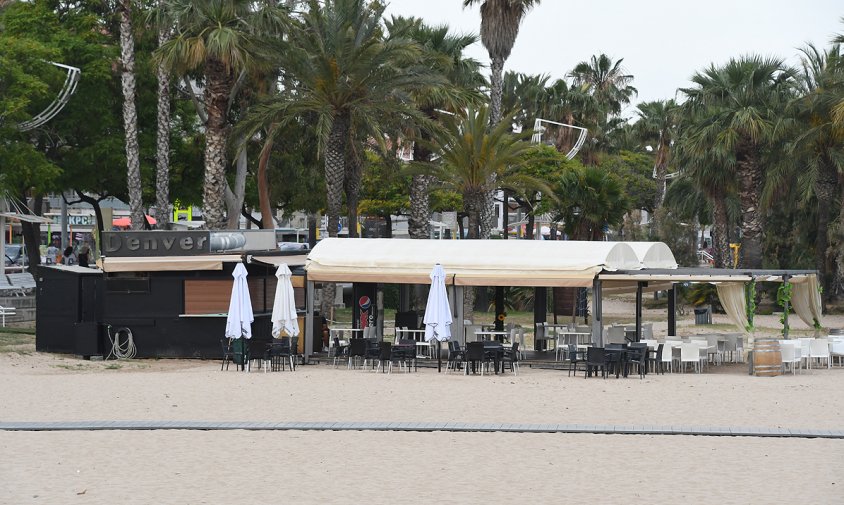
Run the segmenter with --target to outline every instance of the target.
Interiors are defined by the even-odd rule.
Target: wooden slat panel
[[[185,314],[201,314],[224,313],[228,312],[229,305],[232,288],[232,280],[184,280],[185,306]]]
[[[265,312],[267,310],[264,303],[265,298],[264,295],[265,284],[263,278],[248,278],[248,285],[253,311],[255,313]],[[271,304],[269,310],[273,310]]]

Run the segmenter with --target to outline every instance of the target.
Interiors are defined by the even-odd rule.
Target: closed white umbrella
[[[238,263],[234,270],[233,275],[234,281],[226,323],[225,336],[232,339],[237,339],[243,337],[249,340],[252,336],[251,325],[254,319],[250,296],[248,288],[247,279],[248,274],[245,267],[242,263]]]
[[[452,314],[447,295],[445,283],[445,272],[440,264],[436,264],[433,269],[430,275],[431,283],[426,309],[423,321],[425,325],[425,338],[429,343],[433,340],[440,342],[450,340],[451,334]],[[437,347],[438,361],[438,369],[441,369],[441,361],[439,343]]]
[[[293,337],[298,336],[300,331],[298,321],[294,295],[294,291],[291,280],[292,273],[286,264],[281,264],[278,268],[276,274],[277,280],[277,284],[272,314],[272,336],[278,338],[283,330],[289,336]]]

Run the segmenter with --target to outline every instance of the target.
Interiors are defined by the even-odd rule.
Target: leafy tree
[[[700,118],[686,138],[690,148],[702,155],[706,153],[715,163],[732,171],[738,179],[740,199],[742,203],[742,265],[751,268],[762,268],[762,234],[764,219],[761,199],[766,169],[764,163],[766,151],[776,146],[783,132],[783,111],[786,103],[792,96],[794,72],[784,66],[780,59],[748,56],[732,60],[720,67],[712,66],[692,78],[694,87],[681,90],[688,98],[686,105],[687,112]]]
[[[285,9],[270,3],[241,0],[164,0],[162,8],[173,20],[175,32],[173,36],[156,51],[159,61],[168,69],[182,77],[201,70],[203,76],[205,120],[205,172],[203,184],[203,214],[207,227],[212,229],[225,227],[225,201],[227,154],[231,126],[229,112],[238,88],[236,84],[243,81],[246,73],[270,67],[272,63],[273,37],[280,34],[287,19]]]
[[[599,168],[616,175],[620,180],[624,181],[624,192],[628,199],[631,209],[642,210],[652,214],[656,211],[656,202],[659,189],[652,176],[653,157],[647,154],[623,151],[619,153],[605,155],[600,158]]]
[[[518,34],[521,22],[529,10],[535,5],[539,4],[541,0],[463,0],[464,7],[475,4],[480,2],[481,24],[480,34],[482,43],[487,50],[491,61],[490,102],[490,124],[495,127],[502,119],[503,68],[505,61],[509,57]]]
[[[621,223],[625,215],[630,209],[629,202],[624,194],[623,181],[615,175],[596,167],[584,166],[564,171],[559,178],[554,191],[559,203],[552,208],[553,220],[563,222],[565,233],[575,240],[599,240],[604,236],[606,227],[616,226]]]
[[[655,101],[642,103],[637,106],[638,121],[634,125],[634,129],[640,139],[652,147],[655,157],[653,168],[654,177],[656,180],[657,190],[653,209],[661,208],[663,202],[666,188],[666,178],[671,160],[670,155],[670,148],[675,138],[679,119],[679,109],[674,99],[666,101]],[[654,212],[655,224],[655,231],[659,230],[660,223],[658,213]]]
[[[401,175],[399,168],[395,166],[395,159],[392,164],[372,153],[368,153],[362,184],[362,197],[359,204],[359,209],[362,214],[381,217],[385,220],[386,230],[386,237],[392,237],[392,215],[398,215],[406,212],[409,207],[409,201],[407,189],[410,181],[408,177]]]

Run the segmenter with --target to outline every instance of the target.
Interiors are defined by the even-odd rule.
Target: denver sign
[[[189,256],[210,253],[209,231],[130,231],[126,232],[102,232],[103,252],[104,256],[121,257],[179,256]]]

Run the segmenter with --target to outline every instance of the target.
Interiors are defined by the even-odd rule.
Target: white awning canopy
[[[201,256],[179,256],[157,257],[105,257],[98,260],[98,264],[104,272],[169,271],[189,271],[212,270],[223,270],[223,263],[234,263],[242,261],[242,257],[238,255],[205,255]]]
[[[255,255],[250,257],[249,262],[260,262],[269,265],[278,266],[282,264],[288,265],[288,267],[293,266],[301,266],[306,264],[307,255]]]
[[[597,274],[603,270],[637,270],[648,266],[646,258],[640,258],[628,243],[617,242],[503,240],[410,240],[388,239],[345,239],[327,238],[318,243],[308,256],[306,267],[309,280],[331,282],[428,283],[432,265],[440,263],[456,285],[473,286],[584,287],[589,287]],[[664,268],[666,260],[663,252],[660,265]]]

